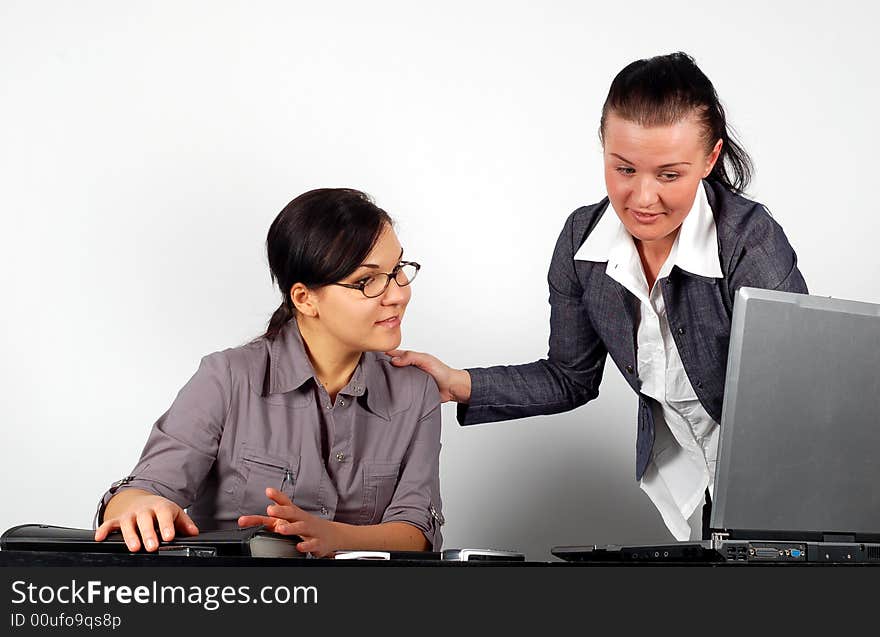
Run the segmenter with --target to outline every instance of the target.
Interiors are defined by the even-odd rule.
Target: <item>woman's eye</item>
[[[631,167],[623,166],[617,167],[617,172],[623,175],[631,175],[635,173],[635,169]]]
[[[661,177],[662,180],[667,181],[673,181],[678,178],[679,175],[676,173],[661,173],[660,177]]]
[[[355,280],[355,284],[359,286],[365,287],[367,286],[373,281],[374,277],[370,276],[369,276],[361,278],[356,281]]]

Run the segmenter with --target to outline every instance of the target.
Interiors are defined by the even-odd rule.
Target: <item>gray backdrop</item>
[[[681,3],[489,2],[196,2],[3,2],[0,6],[0,323],[0,398],[2,506],[0,528],[30,521],[89,527],[98,494],[133,466],[150,428],[206,353],[242,343],[260,333],[279,299],[270,284],[263,245],[269,222],[294,195],[318,186],[350,186],[365,190],[396,218],[407,256],[424,264],[404,326],[404,346],[432,352],[455,366],[526,362],[546,354],[549,313],[545,275],[555,240],[569,211],[602,198],[604,186],[597,128],[602,101],[614,74],[633,59],[679,50],[690,52],[713,81],[758,169],[749,194],[769,206],[799,254],[802,271],[814,293],[879,303],[877,172],[877,8],[848,0],[817,9],[798,2]],[[609,368],[598,400],[571,413],[460,429],[451,404],[444,406],[442,470],[446,547],[510,547],[544,560],[553,544],[671,539],[634,479],[635,399],[615,370]]]

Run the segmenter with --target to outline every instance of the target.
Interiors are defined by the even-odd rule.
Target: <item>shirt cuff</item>
[[[129,475],[118,480],[111,484],[109,488],[103,495],[99,501],[93,523],[95,529],[103,523],[104,513],[109,502],[115,495],[124,490],[134,488],[160,496],[180,504],[177,500],[179,495],[175,490],[159,482],[147,479],[139,478],[133,475]]]
[[[471,381],[471,395],[468,403],[458,403],[456,413],[458,423],[463,426],[485,422],[485,420],[480,417],[481,407],[485,405],[486,399],[486,393],[485,370],[481,368],[467,368],[463,370],[469,373]]]
[[[443,538],[440,528],[445,522],[444,518],[441,511],[431,504],[424,515],[412,515],[411,512],[398,512],[382,519],[382,523],[393,522],[404,522],[422,531],[431,546],[430,550],[435,551],[441,551]]]

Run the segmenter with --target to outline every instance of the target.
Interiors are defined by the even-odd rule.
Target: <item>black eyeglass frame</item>
[[[419,263],[407,261],[400,261],[391,273],[379,272],[372,276],[377,277],[381,275],[387,276],[385,284],[380,292],[374,295],[368,295],[365,290],[367,283],[343,283],[337,282],[331,284],[347,288],[360,290],[366,298],[376,298],[384,294],[393,279],[399,287],[404,287],[410,285],[417,275],[421,267]],[[406,283],[402,284],[397,280],[397,274],[401,271],[404,266],[411,266],[415,267],[415,273]]]

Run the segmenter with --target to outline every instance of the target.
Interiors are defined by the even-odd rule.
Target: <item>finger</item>
[[[114,530],[119,528],[119,524],[118,520],[114,518],[115,519],[108,520],[102,523],[95,531],[95,541],[99,542],[105,540],[109,533]]]
[[[238,517],[238,524],[240,528],[259,525],[268,527],[274,529],[279,521],[277,518],[257,515],[246,515]]]
[[[415,366],[432,375],[434,375],[433,371],[439,361],[429,354],[407,350],[399,350],[399,354],[392,357],[391,362],[394,365],[399,367],[406,366]]]
[[[126,514],[120,520],[120,529],[123,535],[123,538],[131,552],[137,552],[140,548],[141,544],[139,538],[135,525],[134,516],[130,514]]]
[[[304,553],[315,553],[318,551],[320,544],[318,538],[307,540],[297,543],[296,547],[299,552]]]
[[[272,500],[278,504],[284,506],[293,506],[292,502],[288,496],[282,492],[272,487],[268,487],[265,491],[266,495]]]
[[[300,534],[295,532],[291,524],[282,522],[275,526],[274,532],[279,534],[291,536],[295,536],[302,537]]]
[[[274,518],[280,518],[289,522],[294,522],[308,518],[310,515],[294,504],[290,503],[285,505],[275,504],[271,504],[266,507],[266,513]],[[285,495],[285,498],[289,503],[290,501]]]
[[[198,527],[187,513],[182,509],[180,509],[175,522],[176,527],[180,530],[191,536],[198,535],[199,531]]]
[[[267,508],[267,515],[274,518],[278,518],[282,520],[291,522],[297,520],[296,513],[292,507],[288,506],[269,505]]]
[[[158,526],[163,541],[171,541],[175,535],[174,514],[174,506],[168,505],[166,506],[157,506],[155,511]]]
[[[413,352],[408,350],[396,349],[385,353],[391,357],[392,365],[401,366],[411,365],[413,362]]]
[[[158,546],[158,542],[155,531],[155,521],[153,509],[148,509],[139,512],[137,515],[137,525],[144,547],[148,552],[157,550]]]
[[[297,521],[295,522],[280,522],[276,527],[276,532],[286,535],[297,535],[301,537],[306,537],[311,535],[308,530],[308,526],[306,522],[302,521]]]

